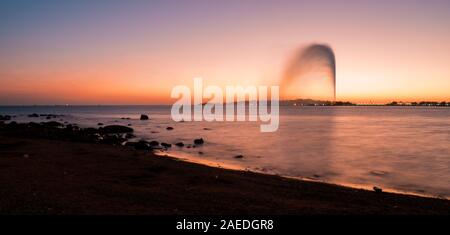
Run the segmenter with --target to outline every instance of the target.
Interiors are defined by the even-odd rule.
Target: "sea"
[[[131,125],[138,139],[153,140],[174,144],[179,142],[191,145],[196,138],[204,138],[205,144],[193,148],[174,146],[160,154],[211,166],[258,172],[292,178],[330,183],[358,188],[371,189],[375,186],[387,191],[450,199],[450,107],[372,106],[281,106],[279,128],[276,132],[260,132],[261,122],[239,121],[234,122],[204,121],[196,121],[174,122],[171,117],[171,106],[111,106],[0,106],[0,114],[16,115],[13,120],[18,122],[47,121],[45,117],[29,118],[28,113],[65,115],[54,120],[64,122],[75,123],[82,127],[98,127],[98,123],[109,125]],[[138,120],[141,114],[149,115],[150,120],[144,121]],[[167,131],[166,127],[174,127]]]

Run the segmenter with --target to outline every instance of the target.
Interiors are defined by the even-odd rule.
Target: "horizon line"
[[[0,107],[12,107],[16,106],[29,107],[37,106],[36,107],[42,106],[40,107],[47,106],[60,106],[64,107],[77,106],[169,106],[174,104],[132,104],[133,103],[125,104],[113,104],[110,103],[106,104],[0,104]],[[341,100],[334,101],[324,100],[302,99],[295,99],[291,100],[279,100],[279,102],[293,102],[301,100],[309,100],[317,102],[330,102],[334,103],[341,102],[348,102],[353,104],[362,106],[367,105],[374,105],[372,106],[381,105],[379,106],[390,104],[394,102],[400,103],[399,105],[403,104],[422,103],[420,102],[429,103],[440,103],[444,102],[446,103],[450,103],[450,101],[445,101],[439,100],[441,101],[431,100],[425,100],[406,102],[398,101],[394,100],[387,102],[382,103],[368,102],[361,102],[339,101]],[[238,102],[250,102],[247,100],[245,101],[240,101]],[[237,103],[238,101],[236,101],[233,103]],[[222,104],[227,104],[226,102]]]

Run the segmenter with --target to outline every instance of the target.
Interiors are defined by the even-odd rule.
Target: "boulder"
[[[11,116],[7,115],[3,116],[4,115],[0,115],[0,120],[2,121],[6,121],[11,120]]]
[[[233,157],[237,159],[241,159],[245,156],[241,155],[237,155]]]
[[[124,135],[123,133],[123,138],[128,139],[135,138],[136,136],[134,134],[130,133],[125,133]]]
[[[169,127],[166,128],[166,130],[173,130],[174,128],[169,126]]]
[[[150,143],[144,140],[141,140],[139,141],[134,145],[135,149],[140,150],[151,150],[151,146]]]
[[[124,146],[134,147],[137,143],[138,142],[130,141],[126,141],[121,144]]]
[[[82,131],[83,134],[98,134],[99,130],[95,128],[91,127],[87,127],[89,128],[83,128]],[[76,126],[72,125],[72,129],[75,129]]]
[[[99,129],[100,132],[103,133],[109,134],[124,133],[132,133],[134,130],[131,128],[126,126],[116,125],[109,125]]]
[[[179,143],[174,144],[179,147],[183,147],[184,145],[184,143],[182,142],[177,142]]]
[[[140,120],[149,120],[149,119],[148,115],[142,114],[141,113]]]
[[[106,135],[101,137],[103,138],[102,142],[108,144],[116,145],[120,145],[127,140],[121,137],[122,136],[114,135]]]
[[[31,118],[39,117],[39,115],[35,113],[28,115],[28,117],[33,117]]]
[[[373,189],[376,193],[382,193],[382,189],[378,187],[374,186]]]
[[[194,144],[199,145],[204,143],[204,142],[203,138],[198,138],[200,139],[195,139],[194,142]]]
[[[137,142],[131,141],[125,141],[122,145],[134,147],[135,149],[140,150],[152,150],[157,149],[159,148],[159,144],[158,142],[154,141],[149,142],[144,140],[141,140]],[[156,144],[154,143],[156,142]]]
[[[162,146],[166,148],[169,148],[173,145],[166,143],[161,143],[161,147]]]
[[[151,144],[149,145],[154,147],[155,146],[159,146],[159,142],[157,141],[152,141],[148,144]]]

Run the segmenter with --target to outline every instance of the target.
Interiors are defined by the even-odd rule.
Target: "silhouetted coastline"
[[[281,100],[280,103],[281,106],[433,106],[446,107],[450,107],[450,102],[443,101],[441,102],[431,101],[409,102],[394,101],[384,104],[377,104],[375,103],[371,104],[363,103],[365,104],[359,103],[354,103],[347,101],[326,101],[310,99],[297,99],[293,100]]]
[[[386,106],[433,106],[446,107],[450,107],[450,102],[444,102],[446,101],[438,102],[430,101],[412,102],[402,102],[392,101],[394,102],[387,103]]]

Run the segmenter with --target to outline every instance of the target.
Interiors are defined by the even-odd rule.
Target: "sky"
[[[26,104],[171,104],[170,92],[175,85],[193,85],[193,77],[203,77],[205,85],[217,85],[223,87],[227,85],[278,85],[289,60],[297,49],[312,43],[326,44],[333,48],[336,58],[336,99],[362,103],[380,103],[392,101],[419,101],[423,100],[450,101],[450,0],[352,1],[348,0],[336,1],[238,0],[171,0],[157,1],[81,0],[77,1],[53,0],[28,1],[22,0],[5,0],[0,2],[0,105]],[[299,98],[308,98],[303,96],[299,87]],[[307,85],[317,90],[317,84]]]

